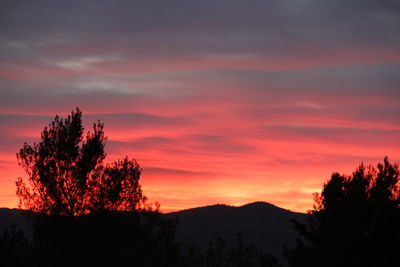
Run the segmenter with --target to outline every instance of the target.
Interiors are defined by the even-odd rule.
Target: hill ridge
[[[179,222],[176,229],[176,238],[187,247],[195,247],[202,250],[207,249],[209,242],[215,240],[219,237],[226,241],[227,246],[235,246],[237,239],[237,234],[241,234],[245,243],[256,245],[260,250],[278,255],[281,251],[283,244],[289,245],[293,244],[298,235],[293,226],[292,219],[305,223],[306,214],[297,212],[293,212],[279,207],[267,202],[258,201],[239,206],[235,206],[222,204],[217,204],[187,209],[163,214],[166,218],[175,219]],[[9,227],[11,223],[16,222],[18,228],[27,231],[29,237],[32,232],[31,226],[23,214],[23,210],[4,208],[0,208],[0,232]]]
[[[280,207],[271,203],[262,201],[254,201],[256,202],[252,202],[245,204],[237,206],[233,205],[217,203],[218,204],[212,204],[208,205],[189,208],[183,209],[181,210],[164,213],[165,214],[175,214],[185,212],[195,211],[199,210],[208,209],[219,209],[217,208],[226,209],[232,209],[230,210],[236,209],[257,208],[267,208],[279,210],[287,212],[306,215],[307,213],[300,212],[294,211]]]
[[[164,214],[165,216],[177,220],[178,224],[176,231],[177,239],[189,247],[192,246],[202,250],[207,249],[209,242],[219,237],[226,241],[229,246],[234,246],[236,243],[237,234],[241,234],[246,243],[254,244],[263,251],[275,254],[279,254],[284,244],[290,245],[295,241],[297,234],[293,226],[292,219],[296,219],[297,221],[304,222],[307,214],[292,211],[284,209],[267,202],[258,201],[239,206],[234,206],[219,204],[204,206]]]

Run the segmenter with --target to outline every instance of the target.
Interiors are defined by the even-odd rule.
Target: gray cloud
[[[191,177],[196,176],[209,176],[214,174],[209,172],[193,171],[183,170],[179,169],[167,168],[163,168],[151,166],[146,166],[144,170],[144,173],[147,174],[157,175],[170,174],[174,175]]]
[[[389,57],[383,55],[397,51],[400,44],[400,3],[394,0],[332,1],[326,0],[278,1],[256,1],[248,2],[240,0],[170,1],[94,1],[31,1],[2,1],[0,10],[0,104],[4,110],[16,109],[21,110],[42,109],[49,106],[53,109],[70,109],[71,105],[91,109],[97,106],[108,106],[111,101],[119,102],[121,106],[133,106],[144,101],[156,103],[155,99],[172,97],[184,101],[197,91],[206,95],[216,91],[223,91],[223,85],[239,88],[239,92],[230,91],[227,97],[245,95],[266,101],[274,99],[269,92],[277,91],[276,98],[287,97],[298,92],[306,98],[322,92],[329,96],[382,95],[399,98],[400,66],[398,62],[387,62]],[[237,58],[260,59],[267,63],[276,61],[293,62],[309,59],[324,62],[331,54],[345,61],[348,56],[357,51],[363,51],[360,57],[384,57],[377,64],[359,65],[338,62],[335,67],[314,66],[311,70],[265,71],[255,70],[240,70],[242,65],[219,67],[224,70],[199,71],[175,70],[169,66],[175,62],[191,62],[195,67],[201,59],[212,60],[211,64]],[[150,74],[134,73],[147,63],[152,66],[153,62],[161,62],[161,67]],[[112,67],[105,67],[101,72],[90,73],[99,69],[102,63],[109,66],[123,65],[113,72]],[[24,75],[35,75],[37,71],[45,73],[30,80],[23,79]],[[254,88],[262,92],[254,93]]]
[[[138,129],[145,126],[156,126],[154,127],[172,126],[187,123],[187,119],[159,116],[147,114],[135,113],[100,114],[91,115],[83,114],[85,122],[85,124],[90,125],[94,122],[100,121],[105,123],[110,126],[133,125]],[[17,128],[22,128],[27,125],[42,126],[44,127],[49,124],[56,114],[53,116],[38,115],[18,114],[0,114],[0,125],[7,126],[9,130],[13,130],[14,133]],[[147,141],[152,140],[150,141],[158,140],[155,138],[146,138]],[[62,118],[71,112],[70,111],[66,114],[59,114]],[[164,143],[167,140],[163,139]]]
[[[233,154],[243,154],[254,153],[258,150],[253,146],[249,145],[234,139],[229,132],[219,136],[215,135],[210,135],[202,134],[186,136],[184,137],[186,142],[192,148],[196,151],[202,151],[203,153],[214,154],[226,154],[224,155]]]
[[[137,138],[127,141],[107,140],[107,147],[112,150],[117,151],[121,149],[130,149],[134,151],[150,151],[154,150],[163,151],[168,151],[172,149],[176,149],[176,147],[180,145],[179,140],[172,138],[165,137],[159,136],[152,136],[154,137]]]
[[[210,81],[240,86],[249,89],[256,89],[266,91],[278,91],[280,92],[289,91],[294,93],[298,91],[305,92],[319,93],[335,95],[335,94],[353,96],[363,93],[370,95],[375,93],[389,95],[395,97],[400,97],[400,91],[399,87],[400,79],[400,63],[394,63],[375,64],[342,66],[327,68],[319,68],[304,70],[271,71],[251,70],[224,70],[212,75]]]
[[[107,114],[103,114],[99,114],[91,115],[84,115],[91,120],[99,120],[104,122],[111,126],[131,125],[135,125],[137,128],[145,126],[151,126],[153,125],[158,127],[179,125],[180,124],[184,124],[189,121],[186,119],[169,117],[163,116],[159,116],[147,114],[135,113],[127,113]]]
[[[301,140],[306,141],[320,141],[329,143],[344,144],[350,144],[366,146],[381,147],[387,147],[388,150],[398,146],[400,142],[396,136],[400,136],[400,130],[371,129],[367,129],[339,127],[320,127],[296,125],[280,125],[276,126],[269,126],[265,127],[266,131],[266,138],[272,138],[272,139],[296,141]]]
[[[3,52],[0,56],[4,59],[24,58],[28,52],[39,51],[50,58],[63,56],[63,51],[48,49],[50,47],[94,42],[108,48],[111,52],[124,53],[116,50],[134,46],[139,50],[132,51],[124,56],[155,57],[177,55],[242,53],[275,55],[283,52],[299,57],[298,48],[313,54],[350,47],[375,49],[386,48],[396,49],[400,43],[400,4],[396,1],[387,0],[339,1],[320,0],[291,2],[275,0],[271,1],[255,1],[249,2],[240,0],[204,1],[95,1],[2,1],[0,28]],[[28,56],[39,59],[41,54],[32,53]]]

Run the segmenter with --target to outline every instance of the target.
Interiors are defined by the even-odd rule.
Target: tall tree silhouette
[[[330,180],[324,185],[322,193],[315,195],[315,202],[314,209],[310,212],[309,219],[306,225],[295,222],[297,228],[304,240],[299,240],[295,248],[286,252],[290,266],[394,266],[398,263],[397,254],[400,247],[400,228],[400,195],[399,168],[397,164],[391,164],[386,156],[383,163],[379,163],[377,167],[360,165],[350,176],[333,173]]]
[[[147,204],[139,183],[141,169],[136,160],[127,158],[108,164],[104,163],[106,155],[104,150],[106,139],[103,130],[103,124],[99,121],[93,125],[93,131],[85,133],[82,125],[81,112],[78,108],[64,119],[57,116],[42,132],[40,142],[29,145],[25,143],[17,155],[18,161],[28,175],[28,185],[21,177],[17,181],[17,194],[20,199],[20,207],[29,210],[33,223],[32,258],[15,253],[25,266],[127,266],[178,266],[179,259],[178,255],[179,247],[174,239],[175,223],[162,218],[157,205],[155,209]]]
[[[104,149],[106,138],[103,131],[103,124],[99,121],[93,125],[93,132],[84,133],[81,117],[81,111],[77,108],[65,120],[57,116],[41,134],[41,141],[32,145],[25,143],[23,147],[17,154],[18,161],[28,175],[29,184],[27,185],[21,177],[17,181],[17,194],[20,200],[20,208],[52,215],[59,215],[76,216],[96,211],[129,211],[143,209],[147,197],[143,195],[139,181],[141,170],[136,160],[126,158],[110,164],[103,164],[106,155]]]

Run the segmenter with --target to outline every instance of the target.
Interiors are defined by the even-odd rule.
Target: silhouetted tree
[[[17,194],[20,199],[20,208],[52,215],[60,215],[75,216],[97,211],[131,211],[143,208],[146,199],[142,192],[139,182],[141,169],[135,160],[126,159],[109,164],[102,164],[106,156],[104,149],[106,138],[103,131],[103,124],[99,121],[93,125],[93,132],[88,132],[84,137],[84,130],[81,119],[82,112],[78,109],[65,119],[56,116],[49,126],[45,127],[41,135],[41,141],[30,146],[26,142],[17,155],[18,161],[28,175],[29,186],[20,177],[17,182]]]
[[[324,186],[321,194],[315,194],[315,208],[311,211],[306,225],[295,222],[297,229],[304,240],[297,240],[297,245],[294,249],[285,251],[290,266],[394,266],[399,263],[397,257],[400,246],[400,200],[399,169],[397,164],[390,164],[386,156],[383,163],[379,163],[377,167],[360,165],[350,176],[333,173],[331,178]]]
[[[179,248],[174,239],[175,224],[162,218],[157,206],[153,208],[147,204],[139,183],[141,169],[135,160],[126,158],[110,164],[103,163],[106,156],[104,149],[106,138],[103,131],[103,125],[100,121],[93,125],[93,132],[84,133],[81,118],[82,112],[77,108],[65,120],[56,116],[49,126],[43,130],[40,142],[29,145],[25,143],[17,155],[18,161],[28,175],[28,186],[20,177],[17,182],[17,194],[20,199],[20,207],[28,210],[33,222],[33,242],[32,255],[35,266],[121,266],[125,265],[136,266],[179,266]]]

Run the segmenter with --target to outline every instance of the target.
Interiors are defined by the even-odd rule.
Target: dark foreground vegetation
[[[34,232],[32,241],[25,237],[21,231],[17,231],[13,228],[3,233],[0,243],[0,256],[2,260],[2,266],[161,266],[280,266],[275,257],[260,252],[254,247],[245,243],[238,234],[236,245],[232,248],[228,248],[223,240],[219,239],[213,240],[205,251],[196,249],[183,249],[182,245],[176,241],[174,233],[175,224],[172,220],[164,219],[158,213],[152,212],[108,212],[74,217],[39,215],[35,215]]]
[[[331,178],[324,186],[322,193],[315,195],[315,202],[314,209],[310,212],[307,225],[295,222],[296,228],[304,239],[297,241],[297,246],[293,249],[287,249],[285,253],[291,267],[293,266],[399,266],[398,258],[400,247],[400,206],[399,169],[397,164],[390,164],[386,157],[383,163],[379,163],[377,167],[360,165],[350,176],[334,173]]]
[[[246,236],[236,235],[236,245],[228,247],[223,239],[214,238],[206,249],[187,248],[178,242],[175,234],[177,222],[160,214],[157,205],[148,204],[139,184],[141,169],[135,160],[126,158],[111,164],[102,164],[105,157],[104,147],[106,139],[101,122],[94,124],[93,132],[85,135],[81,121],[81,113],[78,109],[65,119],[56,118],[42,133],[40,142],[32,145],[25,144],[17,155],[18,161],[28,175],[28,184],[20,177],[17,182],[17,194],[20,199],[20,208],[24,208],[33,226],[32,236],[28,238],[22,231],[12,226],[0,235],[0,266],[161,266],[236,267],[303,266],[398,266],[397,254],[399,250],[400,222],[399,172],[398,165],[390,163],[387,158],[376,167],[360,165],[353,174],[348,176],[335,173],[324,186],[321,194],[315,195],[315,204],[305,223],[294,220],[293,225],[300,236],[295,245],[279,248],[284,256],[267,254],[246,242]]]

